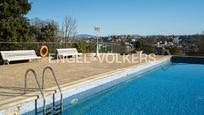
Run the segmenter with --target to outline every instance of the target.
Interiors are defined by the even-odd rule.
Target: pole
[[[99,26],[95,26],[94,28],[96,32],[96,41],[97,39],[96,44],[96,57],[100,56],[99,55],[99,46],[98,41],[99,37],[100,27]]]

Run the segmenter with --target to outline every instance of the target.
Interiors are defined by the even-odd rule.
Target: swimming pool
[[[64,114],[79,115],[125,115],[123,114],[132,115],[192,115],[204,115],[204,65],[198,64],[185,64],[173,63],[173,64],[162,66],[149,72],[147,72],[140,77],[137,77],[119,85],[113,87],[88,98],[87,98],[82,101],[78,101],[81,103],[64,108]],[[64,104],[69,103],[65,100]]]

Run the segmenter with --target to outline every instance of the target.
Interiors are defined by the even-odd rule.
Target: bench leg
[[[4,61],[4,65],[9,65],[9,61]]]

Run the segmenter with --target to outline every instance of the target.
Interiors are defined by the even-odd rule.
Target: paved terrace
[[[63,63],[59,61],[59,63],[49,63],[49,62],[48,58],[43,58],[42,60],[25,63],[19,63],[7,65],[0,65],[0,105],[2,105],[5,100],[6,100],[20,96],[23,96],[24,86],[24,80],[25,76],[24,76],[27,69],[33,69],[37,71],[40,77],[42,75],[42,71],[44,67],[49,66],[51,66],[54,70],[58,80],[60,84],[61,85],[78,81],[79,80],[81,81],[89,77],[102,74],[120,69],[139,65],[145,63],[130,63],[126,61],[125,63],[115,63],[117,62],[111,63],[112,64],[106,62],[100,63],[99,59],[94,58],[97,60],[90,62],[92,63]],[[54,81],[49,72],[47,72],[45,78],[45,88],[50,88],[56,86]],[[34,77],[31,77],[31,73],[28,77],[28,87],[30,88],[29,92],[33,92],[37,91],[37,86]],[[93,60],[93,57],[81,57],[81,59],[86,60]],[[161,56],[156,56],[157,61],[158,60],[165,57]],[[72,60],[76,58],[70,58],[67,60]],[[119,59],[122,59],[122,56],[119,56]],[[56,62],[56,60],[52,60],[52,62]]]

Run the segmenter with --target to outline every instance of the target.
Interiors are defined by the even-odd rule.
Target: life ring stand
[[[40,51],[40,56],[42,57],[46,57],[48,55],[48,51],[49,51],[47,46],[46,45],[42,45],[44,46],[41,46]],[[46,52],[44,54],[43,52],[44,48]]]

